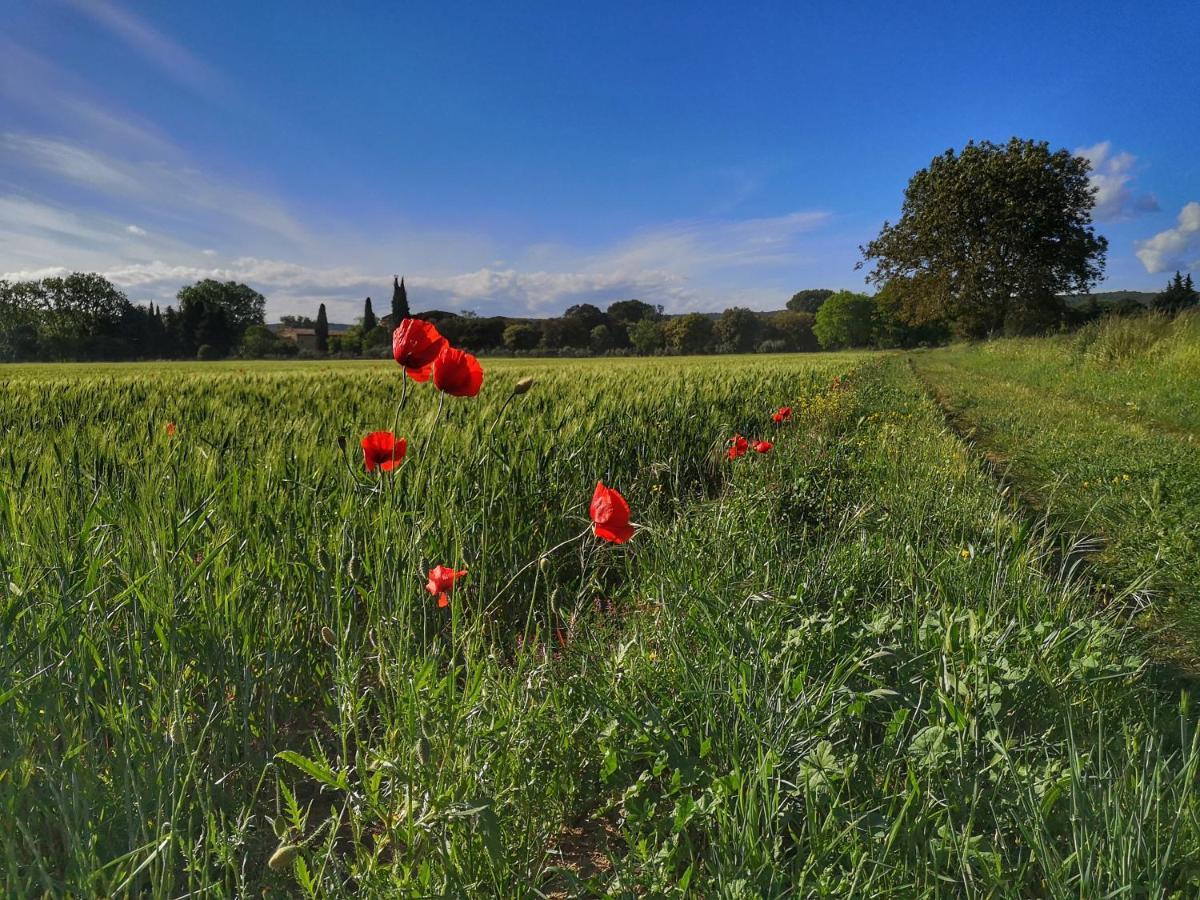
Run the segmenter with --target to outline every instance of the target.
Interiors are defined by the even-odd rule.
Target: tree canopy
[[[838,349],[865,346],[871,342],[873,331],[873,303],[871,298],[863,294],[846,291],[839,291],[828,298],[816,313],[813,329],[816,337],[823,349]]]
[[[606,311],[608,316],[612,321],[628,326],[646,319],[655,319],[661,317],[662,309],[636,299],[617,301],[609,305]]]
[[[690,313],[668,319],[662,327],[666,346],[677,353],[692,354],[705,352],[712,342],[714,326],[711,319],[699,313]]]
[[[834,291],[830,289],[807,289],[795,293],[786,304],[787,309],[795,312],[815,314],[826,299],[833,295]]]
[[[760,317],[748,308],[734,307],[725,310],[713,326],[714,335],[718,342],[721,350],[728,352],[748,352],[755,349],[763,332],[763,323]]]
[[[244,284],[232,281],[220,282],[213,279],[204,279],[181,289],[177,294],[181,308],[188,304],[203,303],[219,307],[223,310],[229,325],[239,334],[251,325],[264,324],[265,296]]]
[[[1090,220],[1096,193],[1089,181],[1090,163],[1066,150],[1052,151],[1047,143],[1014,138],[1004,145],[969,142],[959,154],[950,149],[912,176],[905,191],[901,215],[896,224],[885,222],[879,235],[862,249],[865,262],[874,266],[867,279],[878,286],[896,278],[917,279],[926,300],[915,313],[928,320],[945,320],[962,336],[981,336],[998,331],[1027,332],[1055,322],[1063,313],[1059,294],[1085,292],[1102,277],[1107,240],[1096,234]]]

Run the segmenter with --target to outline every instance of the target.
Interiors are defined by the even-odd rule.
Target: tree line
[[[93,273],[74,273],[67,276],[15,282],[0,281],[0,361],[124,360],[128,359],[219,358],[235,354],[248,330],[264,323],[265,297],[244,284],[206,280],[182,288],[177,295],[178,305],[163,309],[156,304],[137,305],[103,276]]]
[[[805,352],[852,348],[908,348],[941,344],[957,335],[951,322],[915,319],[908,314],[908,286],[902,278],[885,283],[875,295],[814,288],[797,292],[781,311],[762,312],[734,306],[719,314],[666,315],[662,308],[634,299],[617,301],[602,309],[592,304],[576,304],[557,317],[533,319],[431,310],[411,314],[404,284],[395,282],[390,312],[379,318],[367,297],[361,317],[350,329],[331,335],[324,303],[314,317],[283,315],[283,328],[312,329],[315,339],[308,349],[265,326],[265,297],[245,284],[204,280],[179,290],[177,306],[136,305],[101,275],[78,272],[65,277],[22,282],[0,282],[0,361],[273,358],[301,356],[384,357],[390,355],[392,323],[412,315],[433,322],[450,341],[475,353],[525,355],[656,355],[767,352]],[[1073,305],[1058,297],[1056,328],[1074,328],[1103,315],[1128,315],[1148,308],[1133,300],[1101,305],[1093,297]],[[1176,275],[1148,307],[1171,314],[1200,304],[1190,276]]]

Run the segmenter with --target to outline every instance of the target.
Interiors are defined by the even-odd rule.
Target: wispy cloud
[[[201,171],[182,162],[148,158],[120,158],[59,138],[9,132],[0,134],[0,159],[14,169],[36,170],[60,180],[65,180],[90,191],[106,194],[126,205],[137,204],[156,215],[171,214],[193,219],[198,212],[213,213],[300,245],[309,243],[312,237],[276,200],[251,190],[210,178]]]
[[[520,265],[481,267],[442,273],[408,270],[408,282],[413,300],[420,308],[471,309],[490,314],[553,314],[574,303],[588,302],[603,305],[632,296],[677,311],[734,304],[778,308],[786,297],[782,289],[752,288],[755,266],[769,270],[794,264],[797,240],[827,220],[827,214],[798,212],[784,216],[743,220],[698,220],[642,231],[601,251],[535,248]],[[349,318],[359,313],[363,296],[387,294],[392,272],[371,262],[372,248],[360,248],[357,265],[323,266],[270,257],[240,256],[223,260],[212,248],[197,248],[103,216],[84,216],[58,207],[22,199],[0,197],[0,235],[8,246],[24,246],[28,251],[2,277],[13,280],[86,268],[98,270],[137,299],[169,302],[180,286],[202,278],[244,281],[267,294],[271,315],[310,311],[319,302],[326,302],[331,314]],[[0,267],[12,262],[0,255]],[[539,257],[544,265],[530,264]]]
[[[1152,212],[1159,210],[1159,203],[1153,194],[1136,192],[1130,184],[1134,176],[1136,157],[1128,152],[1113,153],[1111,141],[1104,141],[1091,146],[1078,149],[1075,154],[1083,157],[1091,163],[1093,170],[1089,180],[1096,191],[1096,203],[1094,214],[1098,222],[1113,222],[1129,219],[1141,213]]]
[[[154,235],[109,216],[27,197],[0,194],[0,268],[12,271],[35,270],[68,266],[76,270],[105,270],[121,262],[188,258],[193,251],[186,243],[169,237]]]
[[[37,130],[52,131],[58,135],[73,135],[94,150],[105,148],[136,153],[143,157],[164,159],[177,156],[179,151],[151,124],[142,120],[130,110],[108,108],[96,93],[94,84],[66,70],[60,65],[0,34],[0,101],[14,109],[18,109],[39,124]]]
[[[177,42],[128,11],[107,0],[64,0],[71,6],[91,19],[168,76],[203,95],[210,96],[218,93],[224,88],[220,74]]]
[[[698,274],[717,268],[785,265],[793,261],[797,239],[827,223],[830,215],[822,211],[798,211],[783,216],[734,220],[696,220],[673,223],[640,231],[611,250],[598,255],[592,265],[617,270],[658,269]]]
[[[1158,233],[1148,239],[1137,244],[1136,254],[1148,273],[1154,274],[1175,269],[1186,270],[1200,270],[1200,202],[1193,201],[1186,204],[1178,214],[1176,226]]]
[[[641,228],[596,244],[537,243],[485,232],[448,232],[391,217],[385,226],[302,217],[275,196],[202,167],[157,129],[122,110],[107,107],[95,88],[55,63],[0,37],[0,101],[22,109],[26,121],[0,132],[0,170],[13,176],[0,192],[0,278],[32,278],[69,271],[98,271],[136,298],[169,304],[180,286],[203,277],[244,281],[267,294],[269,315],[310,311],[321,301],[340,319],[358,315],[365,295],[386,296],[393,273],[404,273],[418,308],[471,309],[491,314],[552,314],[580,301],[600,304],[635,297],[676,310],[721,308],[730,304],[778,308],[793,289],[796,266],[819,257],[832,216],[823,211],[804,210],[760,218],[736,218],[725,205],[717,215]],[[159,65],[168,65],[179,46],[106,0],[67,0]],[[215,83],[216,75],[183,51],[182,80],[200,86]],[[735,201],[757,184],[742,178]]]

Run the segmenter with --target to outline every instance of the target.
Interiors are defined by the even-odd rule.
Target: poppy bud
[[[535,379],[531,376],[525,376],[516,382],[512,391],[513,395],[520,395],[525,393],[533,386]]]
[[[340,449],[343,454],[346,450],[347,444],[347,438],[343,435],[339,435],[337,438],[337,442]]]
[[[418,761],[422,766],[428,765],[431,755],[431,745],[426,735],[422,734],[416,743],[415,747],[415,751]]]
[[[336,637],[334,631],[327,626],[323,626],[320,633],[323,642],[330,647],[335,647],[336,643]]]
[[[356,555],[352,555],[347,564],[347,574],[351,580],[356,580],[360,579],[363,573],[363,568],[361,559]]]
[[[291,844],[281,844],[271,856],[268,863],[269,868],[273,871],[282,871],[289,867],[295,858],[300,849],[297,845]]]
[[[549,573],[549,561],[547,557],[544,556],[539,559],[539,568],[543,574]]]

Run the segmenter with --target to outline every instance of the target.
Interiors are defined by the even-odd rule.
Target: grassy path
[[[1093,561],[1112,595],[1134,591],[1152,602],[1153,621],[1171,623],[1171,640],[1183,661],[1193,662],[1200,644],[1200,448],[1188,427],[1170,415],[1163,420],[1142,410],[1145,404],[1119,405],[1096,403],[1090,394],[1073,395],[1070,378],[1042,386],[1026,378],[1006,378],[1002,347],[988,350],[951,350],[911,356],[918,373],[960,427],[1000,463],[1024,497],[1074,532],[1099,537],[1104,543]]]

